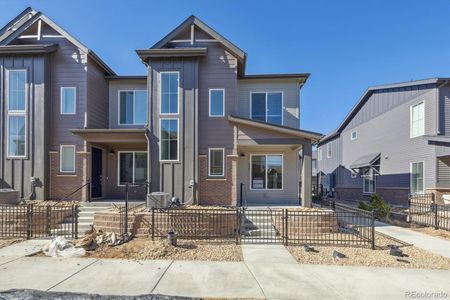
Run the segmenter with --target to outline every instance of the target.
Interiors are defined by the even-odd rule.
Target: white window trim
[[[376,193],[376,188],[377,186],[376,181],[376,177],[377,176],[373,175],[373,190],[372,192],[368,191],[365,190],[365,180],[366,180],[364,175],[363,173],[362,181],[363,189],[363,194],[370,195]],[[364,170],[363,172],[364,173]]]
[[[331,142],[327,144],[326,150],[327,158],[332,158],[332,146]]]
[[[357,140],[358,138],[358,131],[356,130],[352,130],[354,131],[351,131],[350,136],[350,138],[353,142],[353,140]],[[353,133],[355,133],[355,137],[353,137]]]
[[[128,185],[131,186],[135,186],[135,154],[138,153],[147,153],[147,161],[149,160],[147,151],[118,151],[117,164],[117,186],[119,187],[123,187],[127,186],[124,184],[120,184],[120,154],[123,153],[132,153],[133,155],[133,168],[132,166],[133,171],[132,176],[132,183]],[[147,163],[147,167],[148,169],[148,165]]]
[[[6,125],[6,146],[7,158],[16,159],[16,158],[25,159],[27,158],[28,148],[28,119],[27,115],[28,101],[28,70],[23,68],[17,69],[6,69],[5,75],[6,79],[5,85],[6,91],[5,96],[7,100],[6,103],[7,118],[6,119],[7,124]],[[9,81],[10,77],[9,73],[12,71],[25,71],[25,110],[9,110]],[[10,155],[9,146],[9,127],[10,119],[9,121],[10,116],[23,116],[25,119],[25,144],[24,155]]]
[[[249,174],[250,180],[249,189],[255,191],[283,191],[284,189],[284,154],[280,153],[253,153],[255,154],[250,154],[250,159],[249,163],[250,165],[250,170]],[[281,156],[282,160],[281,167],[282,180],[280,189],[273,189],[275,188],[269,189],[267,187],[268,178],[267,169],[267,156]],[[256,189],[252,188],[252,160],[253,156],[266,156],[265,180],[266,186],[264,189]]]
[[[425,106],[425,100],[423,100],[421,101],[410,105],[410,137],[411,139],[425,135],[425,128],[426,122],[425,117],[426,119]],[[423,134],[413,135],[413,107],[420,105],[423,104],[423,132],[424,130]]]
[[[159,161],[162,162],[178,162],[179,160],[180,139],[179,123],[180,123],[178,118],[160,118],[159,123]],[[177,159],[175,160],[165,160],[161,159],[161,124],[163,120],[176,120],[177,122]]]
[[[119,126],[130,126],[143,125],[147,125],[148,121],[148,112],[147,113],[146,111],[147,119],[147,123],[136,123],[135,120],[135,113],[133,110],[133,123],[128,124],[126,123],[122,123],[120,122],[121,110],[120,106],[121,102],[121,98],[120,96],[122,92],[132,92],[133,94],[133,108],[137,107],[136,106],[135,101],[135,97],[136,91],[142,91],[147,92],[147,111],[148,111],[148,93],[146,89],[131,89],[127,90],[119,90],[118,93],[117,104],[118,102],[118,114],[117,118],[118,118],[117,122]]]
[[[163,72],[159,72],[159,81],[158,85],[159,91],[159,111],[160,115],[168,116],[173,115],[178,115],[180,110],[180,72],[178,71],[161,71]],[[174,113],[162,113],[162,87],[161,89],[162,81],[162,74],[177,74],[178,76],[177,98],[177,111]]]
[[[76,115],[77,111],[77,88],[72,86],[62,86],[60,89],[60,114],[63,115]],[[73,89],[74,91],[74,112],[72,113],[64,113],[63,110],[63,90],[65,89]]]
[[[261,94],[265,93],[265,103],[266,109],[265,118],[265,122],[267,122],[268,115],[267,114],[267,110],[268,93],[281,93],[281,125],[284,125],[284,92],[282,91],[250,91],[250,100],[249,98],[250,107],[249,112],[250,110],[250,116],[249,114],[250,119],[254,119],[252,117],[252,95],[255,94]]]
[[[422,189],[421,193],[415,193],[418,194],[425,193],[426,188],[425,187],[425,173],[426,175],[425,168],[425,161],[412,161],[414,162],[410,162],[410,192],[412,195],[413,178],[412,169],[412,165],[415,163],[422,163],[423,165],[423,191]]]
[[[323,154],[322,147],[319,147],[317,151],[318,151],[318,159],[316,160],[321,161],[322,159]]]
[[[208,148],[208,176],[211,177],[224,177],[225,175],[225,148],[220,148]],[[222,174],[211,174],[211,151],[213,150],[221,150],[222,152],[222,170],[223,170]]]
[[[209,117],[224,117],[225,115],[225,89],[223,88],[212,88],[210,89],[209,90]],[[223,91],[222,108],[222,114],[220,115],[212,115],[211,112],[211,92],[213,91]]]
[[[76,146],[74,145],[60,145],[60,155],[59,153],[60,159],[60,173],[75,173],[76,171]],[[74,152],[74,163],[73,170],[64,170],[62,169],[63,161],[63,148],[73,148]]]

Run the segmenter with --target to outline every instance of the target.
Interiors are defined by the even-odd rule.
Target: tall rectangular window
[[[160,161],[178,161],[178,119],[160,119]]]
[[[8,101],[7,110],[7,151],[8,157],[26,157],[26,115],[27,111],[26,90],[27,73],[26,70],[7,70],[8,78],[8,86],[7,97]]]
[[[282,92],[256,92],[251,94],[251,118],[257,120],[275,124],[282,125],[283,121],[282,114]]]
[[[411,193],[414,194],[423,194],[425,190],[424,187],[424,163],[422,162],[414,162],[416,163],[411,163]]]
[[[119,125],[143,125],[147,124],[147,90],[132,90],[130,91],[119,91]]]
[[[179,72],[160,72],[160,114],[178,114],[179,108],[178,110],[179,102]]]
[[[411,106],[410,131],[410,137],[412,138],[424,135],[425,133],[425,107],[424,102],[421,102],[421,103]]]
[[[251,189],[282,189],[283,165],[283,156],[280,154],[274,154],[272,155],[251,155]]]
[[[322,152],[322,147],[319,147],[317,151],[318,151],[318,161],[321,161],[322,160],[323,150]]]
[[[61,114],[75,114],[76,112],[76,88],[74,87],[61,87],[61,99],[60,97]]]
[[[60,172],[75,172],[75,145],[61,145],[60,148]]]
[[[224,148],[209,148],[209,176],[224,176],[224,165],[225,161],[224,152]]]
[[[373,172],[370,168],[365,168],[363,171],[363,193],[374,193],[375,191],[375,180]]]
[[[147,152],[130,151],[132,152],[119,152],[119,171],[118,169],[119,177],[118,184],[119,186],[127,184],[135,184],[144,183],[147,179]]]
[[[331,158],[332,156],[332,145],[333,144],[329,143],[327,145],[326,151],[327,149],[327,158]]]
[[[209,116],[212,117],[223,117],[225,113],[225,90],[223,89],[210,89],[209,92]]]

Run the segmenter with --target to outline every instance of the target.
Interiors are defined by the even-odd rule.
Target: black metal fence
[[[146,223],[149,229],[149,235],[153,238],[166,238],[169,231],[175,231],[180,239],[197,239],[234,240],[238,243],[260,243],[264,244],[273,243],[288,245],[302,245],[306,244],[315,245],[365,246],[375,249],[375,240],[374,217],[373,213],[339,204],[333,204],[334,209],[315,209],[307,210],[294,208],[290,209],[249,209],[243,208],[201,209],[179,208],[153,209],[141,222]]]
[[[129,233],[131,227],[134,221],[130,218],[130,214],[142,208],[146,207],[146,201],[137,201],[140,199],[139,194],[143,194],[146,195],[148,191],[149,183],[145,182],[141,184],[130,184],[126,183],[125,186],[126,195],[125,202],[123,206],[119,206],[118,209],[120,220],[120,234]]]
[[[408,217],[409,221],[421,225],[433,227],[436,229],[441,229],[450,231],[450,205],[438,204],[436,201],[435,195],[430,193],[431,194],[415,194],[409,196],[409,215]]]
[[[28,239],[41,237],[62,236],[70,238],[77,238],[78,224],[78,205],[52,205],[44,206],[29,204],[27,205],[0,205],[0,238],[24,238]]]

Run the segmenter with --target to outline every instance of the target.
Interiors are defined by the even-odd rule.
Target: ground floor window
[[[178,119],[171,118],[169,119],[160,119],[160,161],[178,161]]]
[[[224,176],[224,164],[225,160],[224,155],[224,148],[209,148],[209,176]]]
[[[363,170],[363,192],[366,193],[374,193],[375,191],[375,180],[373,172],[373,170],[369,168],[367,168]]]
[[[251,189],[282,189],[283,165],[283,155],[279,154],[263,155],[251,155]]]
[[[118,185],[132,184],[136,184],[143,183],[147,180],[147,152],[139,152],[119,152],[119,163],[118,167],[119,179]]]
[[[60,171],[63,172],[75,172],[75,145],[61,145],[60,148]]]
[[[424,163],[422,162],[414,162],[416,163],[411,163],[411,193],[414,194],[423,194],[424,192]]]

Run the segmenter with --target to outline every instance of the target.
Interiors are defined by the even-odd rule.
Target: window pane
[[[135,96],[134,113],[135,117],[134,122],[136,124],[147,124],[147,91],[135,91]]]
[[[222,90],[211,90],[210,93],[210,115],[213,116],[223,116],[224,114],[223,108],[224,104],[224,91]]]
[[[25,97],[26,75],[26,71],[22,70],[13,70],[9,72],[9,103],[8,107],[10,111],[25,111]]]
[[[74,114],[76,110],[75,109],[75,89],[73,88],[62,88],[62,100],[61,98],[62,104],[62,113],[65,114]]]
[[[265,93],[253,93],[252,95],[251,93],[252,101],[252,114],[251,118],[256,120],[265,121],[266,121],[266,112]]]
[[[65,146],[61,147],[61,171],[64,172],[74,172],[75,170],[75,147],[69,146]]]
[[[252,189],[265,189],[266,185],[265,179],[266,171],[265,173],[266,167],[266,157],[263,155],[254,155],[251,159],[251,185]]]
[[[419,163],[413,163],[412,166],[412,172],[411,177],[412,175],[411,189],[412,193],[423,193],[424,191],[424,184],[423,180],[424,174],[423,163],[421,162]]]
[[[133,92],[131,91],[123,91],[125,92],[120,92],[120,124],[133,124],[133,113],[134,109],[133,98]]]
[[[160,108],[161,112],[166,114],[171,113],[178,113],[178,100],[179,78],[179,73],[161,73],[161,85],[160,89],[161,93],[161,106]]]
[[[160,142],[161,160],[178,160],[178,130],[177,126],[178,122],[178,119],[162,119],[161,121],[160,138]]]
[[[144,183],[147,179],[147,153],[135,153],[135,178],[134,182],[137,183]]]
[[[281,189],[282,187],[282,156],[280,155],[268,155],[267,158],[267,188],[270,189]]]
[[[8,143],[8,156],[25,156],[25,116],[9,116],[9,129],[8,136],[9,134]]]
[[[425,107],[423,102],[412,107],[411,132],[412,137],[423,135],[425,132],[425,120],[424,111]]]
[[[280,93],[268,93],[267,96],[267,122],[268,122],[281,125],[282,123],[282,94]]]
[[[223,165],[224,153],[223,149],[211,149],[210,152],[210,158],[209,156],[210,162],[210,175],[217,175],[215,176],[221,175],[219,176],[224,175],[224,167]]]
[[[126,183],[132,183],[133,181],[133,153],[119,153],[119,182],[122,186]]]

